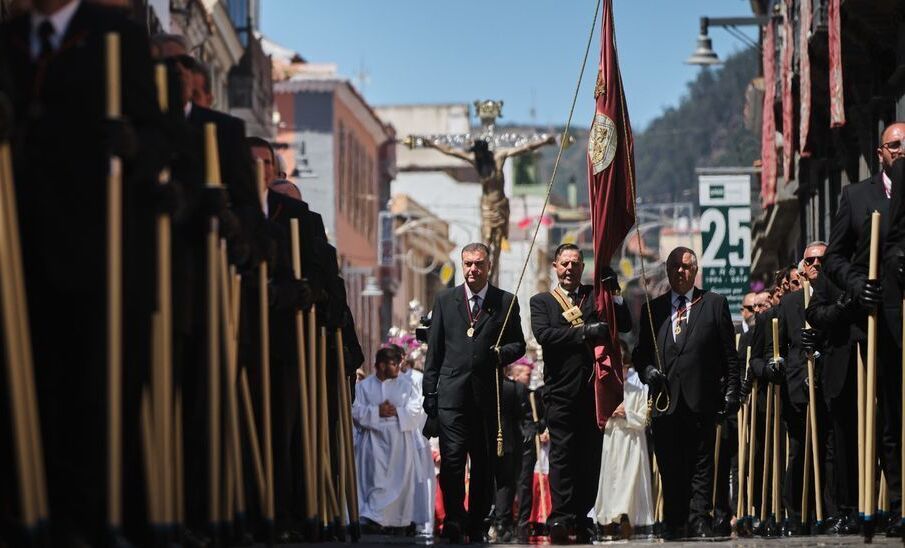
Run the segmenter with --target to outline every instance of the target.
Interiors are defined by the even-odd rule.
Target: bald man
[[[905,154],[902,143],[905,138],[905,122],[894,122],[883,131],[876,153],[882,169],[870,178],[843,188],[837,213],[831,226],[831,233],[823,267],[829,279],[839,287],[846,289],[860,307],[853,313],[852,342],[860,342],[866,350],[866,312],[877,308],[883,301],[883,288],[879,280],[867,280],[871,213],[878,210],[881,215],[880,239],[882,243],[886,236],[893,183],[891,176],[893,163]],[[878,361],[881,365],[878,371],[878,401],[880,408],[881,444],[878,448],[890,495],[889,515],[892,516],[886,536],[901,536],[900,511],[901,506],[900,403],[900,364],[896,356],[883,356]],[[893,333],[880,333],[880,340],[893,337]]]

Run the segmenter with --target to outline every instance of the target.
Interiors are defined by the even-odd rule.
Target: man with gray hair
[[[441,457],[440,482],[446,514],[443,533],[451,542],[482,542],[487,529],[483,523],[489,512],[493,490],[493,465],[497,456],[499,370],[525,354],[525,343],[520,324],[520,309],[515,296],[487,283],[491,269],[490,251],[483,242],[465,245],[461,254],[464,283],[440,293],[434,301],[423,380],[424,409],[429,417],[438,419]],[[467,514],[464,506],[466,461],[470,458],[469,500]]]
[[[705,538],[713,536],[711,522],[715,432],[717,422],[735,414],[739,408],[739,375],[733,325],[727,300],[721,295],[694,287],[698,264],[694,250],[678,246],[668,255],[666,267],[670,291],[651,301],[649,307],[642,307],[639,341],[633,353],[633,361],[643,381],[651,387],[651,395],[658,403],[653,412],[652,426],[656,454],[662,478],[664,503],[664,539],[672,540],[686,536],[684,528],[691,526],[688,536]]]

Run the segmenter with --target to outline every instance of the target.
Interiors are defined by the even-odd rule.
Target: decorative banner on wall
[[[800,119],[799,136],[799,149],[801,157],[810,157],[810,151],[807,143],[809,132],[811,109],[811,80],[809,48],[810,31],[813,19],[812,4],[811,0],[800,0],[799,58]]]
[[[793,62],[795,45],[793,24],[792,20],[793,14],[793,0],[785,0],[785,7],[783,17],[783,30],[781,60],[782,110],[783,153],[783,172],[785,183],[789,182],[795,177],[793,164],[794,156],[794,97],[792,89],[793,85]]]
[[[772,22],[767,22],[764,31],[762,57],[764,76],[764,97],[762,113],[762,131],[761,154],[762,167],[761,172],[761,200],[763,208],[769,206],[775,202],[776,186],[776,162],[775,135],[776,131],[774,110],[775,90],[775,29]]]
[[[710,290],[726,297],[734,319],[740,320],[741,302],[749,287],[751,252],[751,233],[750,229],[751,213],[751,175],[699,175],[699,198],[701,213],[700,220],[703,252],[699,260],[701,272],[703,289]]]
[[[842,66],[840,0],[830,0],[828,14],[829,62],[830,115],[831,127],[840,127],[846,124]]]

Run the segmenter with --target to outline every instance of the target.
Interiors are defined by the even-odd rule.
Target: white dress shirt
[[[478,298],[477,304],[480,309],[485,299],[488,290],[489,284],[485,284],[485,285],[481,290],[476,293],[472,292],[467,283],[464,284],[466,294],[467,306],[469,311],[474,308],[474,301],[473,299],[476,295]],[[477,318],[472,318],[473,322]]]
[[[33,59],[37,59],[41,52],[41,41],[38,30],[41,24],[45,21],[49,21],[55,31],[49,37],[50,43],[54,50],[59,49],[70,23],[82,0],[74,0],[49,16],[41,13],[35,10],[31,10],[31,15],[30,52]]]

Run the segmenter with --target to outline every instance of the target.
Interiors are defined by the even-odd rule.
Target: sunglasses
[[[890,141],[881,145],[881,148],[884,148],[890,151],[897,151],[903,149],[903,141]]]
[[[755,312],[757,307],[756,305],[743,305],[743,309],[748,311],[751,312]]]
[[[804,258],[804,263],[809,266],[811,266],[817,262],[822,262],[822,256],[814,256],[810,257]]]

